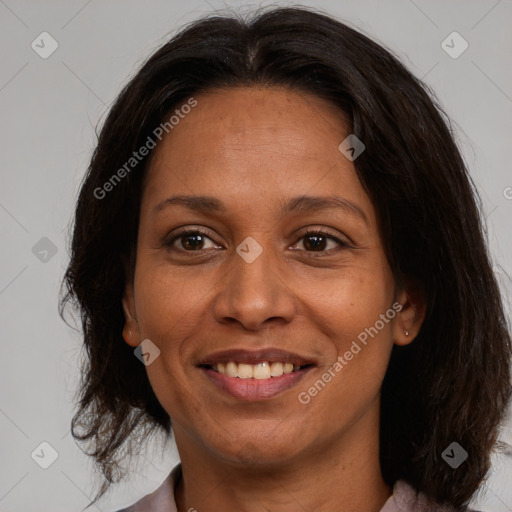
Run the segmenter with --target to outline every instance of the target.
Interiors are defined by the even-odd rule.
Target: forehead
[[[263,197],[268,199],[311,193],[347,193],[355,200],[368,204],[368,199],[360,184],[353,164],[338,149],[339,143],[351,132],[346,114],[334,105],[313,95],[284,88],[266,87],[241,87],[210,90],[193,96],[198,104],[178,122],[155,149],[149,166],[143,202],[149,200],[153,204],[171,193],[198,193],[226,197],[234,194],[248,201]]]
[[[171,150],[179,149],[183,157],[187,154],[196,157],[210,156],[212,150],[246,150],[261,147],[268,151],[279,151],[286,150],[283,156],[294,156],[298,158],[311,156],[322,157],[334,137],[334,143],[344,134],[348,134],[348,119],[345,113],[334,105],[310,94],[284,88],[268,87],[240,87],[234,88],[215,89],[201,93],[195,97],[197,105],[176,124],[156,149],[155,158],[164,152],[168,155]],[[185,140],[187,145],[181,146]]]

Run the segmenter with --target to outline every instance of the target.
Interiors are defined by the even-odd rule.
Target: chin
[[[223,459],[227,462],[235,466],[242,467],[250,466],[254,468],[269,468],[282,465],[287,462],[290,461],[299,455],[299,447],[304,445],[301,443],[293,442],[279,437],[279,435],[259,437],[255,435],[245,435],[238,438],[227,440],[215,449],[219,457]]]

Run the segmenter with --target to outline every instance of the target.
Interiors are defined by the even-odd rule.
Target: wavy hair
[[[361,33],[323,13],[304,8],[278,8],[255,13],[248,19],[235,15],[212,15],[188,25],[151,55],[117,97],[104,122],[77,201],[70,252],[71,258],[63,280],[60,315],[70,302],[80,313],[85,350],[78,407],[72,422],[73,438],[85,444],[104,478],[96,499],[124,476],[120,463],[122,455],[135,452],[143,439],[155,430],[171,431],[171,419],[154,395],[145,370],[122,337],[124,319],[121,301],[126,281],[133,278],[142,185],[149,156],[145,157],[101,199],[97,191],[132,157],[170,112],[192,96],[207,89],[251,86],[284,87],[318,96],[343,109],[351,123],[351,130],[367,147],[354,163],[357,175],[376,208],[382,240],[397,283],[413,281],[420,285],[426,296],[426,316],[418,336],[409,346],[394,347],[382,388],[380,458],[384,479],[390,486],[401,478],[437,502],[461,508],[467,504],[486,476],[498,432],[510,395],[511,344],[500,293],[487,250],[480,200],[453,137],[451,125],[429,88],[414,76],[390,52]],[[470,454],[461,469],[453,470],[442,458],[442,452],[455,440]]]

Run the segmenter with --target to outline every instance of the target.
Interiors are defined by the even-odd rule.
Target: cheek
[[[314,277],[304,283],[304,287],[300,293],[304,297],[308,297],[307,303],[312,310],[311,318],[315,320],[329,338],[336,342],[340,349],[344,348],[346,341],[350,341],[360,333],[374,324],[392,305],[394,293],[394,286],[392,276],[385,266],[376,261],[372,265],[368,264],[340,269],[327,278],[320,281]],[[382,330],[389,335],[391,326],[387,324]]]
[[[318,382],[315,389],[305,390],[310,396],[315,394],[316,406],[320,409],[330,409],[333,403],[338,405],[328,414],[341,420],[350,416],[354,417],[377,397],[383,380],[393,345],[392,328],[395,316],[395,312],[392,307],[394,293],[393,282],[389,274],[381,269],[339,272],[337,278],[326,281],[322,294],[313,294],[310,304],[314,309],[312,316],[317,323],[315,327],[330,339],[332,349],[329,354],[329,361],[322,369],[319,378],[326,383],[324,392],[323,384]]]
[[[188,293],[183,292],[190,289],[183,284],[177,284],[175,279],[169,278],[172,274],[168,271],[164,272],[162,266],[144,266],[141,260],[135,278],[135,297],[137,318],[141,340],[148,339],[157,346],[160,351],[160,356],[150,365],[146,367],[146,371],[159,400],[165,399],[161,394],[160,390],[174,388],[173,382],[178,383],[183,381],[183,373],[180,367],[183,358],[180,352],[180,340],[189,334],[190,327],[187,322],[194,305],[199,300]]]
[[[325,417],[329,418],[327,430],[337,433],[340,425],[347,427],[360,418],[373,407],[378,398],[393,346],[392,335],[392,318],[386,316],[387,322],[381,320],[381,314],[386,315],[388,309],[374,305],[371,312],[355,304],[338,314],[337,321],[329,324],[331,335],[332,348],[329,352],[329,362],[320,368],[315,380],[309,383],[309,388],[299,390],[303,393],[297,397],[301,404],[309,404],[309,414],[316,422],[325,423]]]
[[[180,274],[180,268],[173,269],[161,264],[145,263],[142,257],[135,278],[135,295],[138,321],[142,336],[152,339],[156,344],[158,340],[162,343],[169,338],[176,338],[183,330],[188,318],[193,316],[194,310],[198,309],[207,297],[208,285],[204,276],[191,279],[190,272],[185,276]]]
[[[208,300],[213,285],[208,285],[208,274],[203,272],[192,278],[189,271],[186,276],[177,268],[171,268],[165,264],[152,262],[150,257],[142,253],[138,258],[134,286],[137,316],[141,340],[149,339],[160,349],[160,356],[150,365],[146,369],[151,385],[159,401],[167,412],[179,421],[181,411],[187,410],[200,412],[201,405],[188,385],[189,379],[187,362],[190,357],[191,346],[186,341],[198,331],[199,316]]]

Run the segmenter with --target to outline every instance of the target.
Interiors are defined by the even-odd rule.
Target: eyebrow
[[[368,219],[364,211],[356,204],[344,198],[335,195],[319,196],[302,195],[293,198],[282,205],[281,214],[283,216],[294,213],[312,213],[332,209],[340,209],[349,214],[358,217],[367,224],[369,223]],[[174,205],[181,206],[194,211],[205,214],[211,213],[226,212],[227,209],[223,202],[216,198],[211,196],[174,195],[165,199],[155,206],[152,214],[156,214],[167,206]]]

